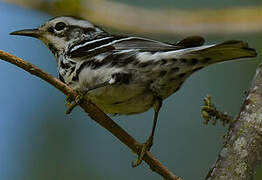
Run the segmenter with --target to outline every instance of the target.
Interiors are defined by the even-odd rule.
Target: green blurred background
[[[47,180],[125,179],[129,180],[138,179],[161,179],[159,175],[152,172],[145,163],[135,169],[131,168],[131,161],[136,160],[137,156],[108,132],[93,121],[79,108],[74,109],[71,115],[65,115],[65,96],[48,84],[8,63],[0,61],[1,100],[0,109],[0,180]],[[226,133],[227,127],[223,127],[219,122],[216,126],[208,125],[203,125],[200,110],[204,97],[209,93],[218,108],[234,116],[238,113],[255,71],[261,57],[225,63],[210,66],[194,74],[186,81],[181,90],[166,100],[160,113],[154,144],[150,152],[177,175],[186,180],[204,179],[210,168],[215,162],[223,141],[222,136]],[[37,27],[49,19],[56,13],[47,11],[45,3],[55,2],[41,0],[41,8],[31,9],[0,1],[0,49],[5,50],[29,61],[57,77],[57,70],[55,58],[41,42],[35,39],[21,37],[9,36],[10,32],[20,29]],[[261,0],[222,0],[218,1],[212,0],[201,0],[197,1],[191,0],[178,1],[164,0],[160,1],[154,0],[135,0],[131,1],[125,0],[118,0],[131,6],[146,8],[154,12],[155,8],[164,9],[168,7],[170,12],[174,8],[193,11],[202,8],[206,10],[241,7],[262,6]],[[112,118],[140,142],[142,142],[148,137],[152,124],[153,110],[142,114],[129,116],[113,116]],[[213,33],[203,31],[201,35],[205,36],[207,43],[217,43],[225,40],[236,39],[246,41],[261,54],[262,42],[262,34],[260,30],[247,32]],[[144,36],[163,41],[176,42],[188,34],[179,33],[167,34],[147,32]],[[139,31],[134,32],[106,25],[107,30],[116,33],[134,34],[139,35]],[[262,179],[262,167],[257,172],[255,180]],[[73,1],[78,4],[83,1]],[[91,21],[96,22],[95,17]],[[114,8],[108,10],[113,12]],[[66,1],[70,6],[70,1]]]

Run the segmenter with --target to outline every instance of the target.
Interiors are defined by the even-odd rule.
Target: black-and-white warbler
[[[165,43],[145,38],[114,35],[108,33],[88,21],[70,17],[61,16],[51,19],[37,29],[30,29],[17,31],[10,33],[13,35],[19,35],[35,37],[43,41],[56,57],[57,61],[60,80],[64,82],[73,88],[88,93],[83,93],[102,110],[106,113],[115,114],[134,114],[144,112],[153,107],[155,111],[152,131],[149,138],[141,147],[141,153],[134,167],[139,165],[145,152],[150,149],[152,145],[154,133],[159,111],[161,107],[162,101],[177,91],[181,86],[187,77],[196,71],[211,64],[229,60],[256,56],[255,50],[248,47],[247,43],[240,41],[233,40],[213,45],[204,45],[204,39],[198,36],[194,36],[186,38],[176,44]]]

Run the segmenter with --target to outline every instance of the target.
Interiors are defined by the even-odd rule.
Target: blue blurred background
[[[108,132],[93,121],[78,107],[69,115],[65,115],[65,96],[43,81],[18,68],[0,60],[1,103],[0,108],[0,180],[70,180],[75,179],[79,180],[86,179],[124,179],[128,180],[139,179],[161,179],[158,174],[153,173],[145,163],[135,169],[131,168],[131,161],[136,160],[137,156]],[[166,100],[160,113],[154,144],[151,152],[165,165],[176,174],[186,180],[197,179],[203,179],[215,161],[222,146],[222,137],[227,129],[219,123],[215,126],[209,125],[204,125],[201,117],[200,108],[206,95],[210,94],[218,108],[232,115],[237,115],[253,76],[261,57],[259,56],[255,59],[248,59],[220,64],[210,66],[194,74],[186,81],[181,90]],[[55,59],[51,53],[39,40],[24,37],[8,36],[11,31],[27,28],[34,28],[48,20],[51,16],[38,11],[23,8],[0,1],[0,49],[4,50],[29,61],[57,77],[57,69]],[[134,1],[120,0],[122,2],[137,6],[148,7],[172,7],[192,9],[192,7],[212,8],[229,6],[262,5],[261,1],[232,0],[214,1],[205,0],[197,1],[189,0],[176,2],[167,0],[163,1]],[[153,110],[142,114],[129,116],[116,116],[112,118],[140,142],[144,141],[148,136],[152,126]],[[205,37],[208,43],[215,43],[231,39],[237,39],[247,41],[251,47],[255,47],[260,55],[262,44],[262,32],[249,32],[218,35],[206,35]],[[154,36],[150,35],[149,37],[164,41],[174,42],[181,39],[175,36],[163,35]],[[193,4],[190,8],[187,4]]]

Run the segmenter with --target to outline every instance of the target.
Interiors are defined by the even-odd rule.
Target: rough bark
[[[236,121],[231,125],[227,134],[225,138],[223,147],[214,166],[210,171],[205,180],[246,180],[253,179],[256,169],[257,165],[261,164],[262,152],[262,68],[261,64],[258,68],[253,80],[252,84],[246,98],[243,104],[239,115]]]

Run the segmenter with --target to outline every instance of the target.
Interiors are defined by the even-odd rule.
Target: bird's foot
[[[73,109],[83,100],[86,94],[86,91],[83,91],[79,89],[76,89],[76,91],[78,95],[75,97],[70,96],[72,95],[68,95],[66,99],[66,108],[67,106],[66,114],[70,114]]]
[[[140,165],[142,162],[144,156],[147,151],[149,151],[153,144],[153,139],[151,136],[146,142],[141,145],[139,145],[140,153],[138,154],[138,158],[135,163],[133,161],[132,163],[132,167],[136,167]]]

